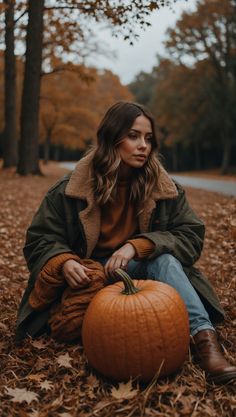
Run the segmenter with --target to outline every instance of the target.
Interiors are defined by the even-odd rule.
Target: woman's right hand
[[[73,289],[77,289],[81,288],[86,285],[91,281],[87,274],[88,271],[92,271],[92,270],[82,265],[78,262],[72,259],[70,259],[65,262],[62,269],[63,273],[64,276],[69,286]]]

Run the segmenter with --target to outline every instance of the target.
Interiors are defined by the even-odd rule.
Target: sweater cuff
[[[42,269],[43,270],[47,273],[51,275],[56,274],[61,274],[63,265],[67,260],[71,260],[80,261],[80,260],[79,256],[69,252],[65,252],[67,253],[62,253],[55,256],[49,259]]]
[[[138,260],[143,259],[149,256],[155,249],[155,245],[152,241],[147,238],[138,238],[136,239],[132,239],[127,241],[126,243],[128,243],[132,244],[135,249],[136,253],[136,255],[134,259]]]
[[[63,253],[55,256],[49,259],[40,272],[37,277],[35,283],[34,287],[32,291],[29,296],[29,303],[31,307],[35,310],[40,311],[45,309],[57,299],[60,293],[66,282],[62,272],[62,267],[66,261],[72,259],[76,261],[80,261],[80,258],[72,253]]]

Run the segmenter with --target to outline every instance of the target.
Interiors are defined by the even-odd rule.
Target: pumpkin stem
[[[134,294],[141,290],[136,287],[135,287],[131,278],[125,271],[120,268],[119,268],[114,271],[117,276],[122,279],[123,282],[125,286],[125,288],[122,292],[123,294],[128,295]]]

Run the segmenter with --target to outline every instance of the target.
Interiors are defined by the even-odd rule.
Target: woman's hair
[[[115,194],[118,176],[119,168],[121,160],[117,145],[127,136],[137,117],[143,115],[148,118],[151,124],[152,132],[152,148],[146,163],[140,168],[135,169],[130,190],[130,200],[137,203],[145,202],[152,192],[155,185],[156,185],[159,171],[159,167],[156,152],[158,149],[158,144],[156,136],[155,125],[153,117],[150,113],[144,106],[137,103],[121,101],[110,107],[99,125],[97,133],[97,145],[94,154],[93,161],[94,193],[96,201],[101,205],[111,200]]]

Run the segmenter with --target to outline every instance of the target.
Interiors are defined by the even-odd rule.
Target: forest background
[[[1,18],[0,91],[0,156],[3,161],[3,168],[17,166],[17,172],[22,175],[40,172],[39,160],[78,160],[90,144],[95,142],[98,123],[107,108],[117,100],[135,100],[148,106],[155,116],[164,164],[172,171],[179,171],[195,169],[220,168],[222,173],[236,172],[236,114],[236,0],[201,0],[196,2],[196,9],[182,14],[175,26],[167,30],[165,44],[166,56],[157,56],[157,61],[151,72],[140,72],[130,84],[123,86],[119,78],[109,70],[101,70],[84,65],[86,57],[93,53],[104,54],[113,59],[112,52],[97,40],[94,22],[105,22],[114,36],[118,36],[131,43],[135,41],[137,28],[147,28],[149,15],[160,6],[175,7],[175,2],[155,1],[117,2],[105,0],[80,1],[76,0],[59,1],[47,0],[6,0],[0,5]]]

